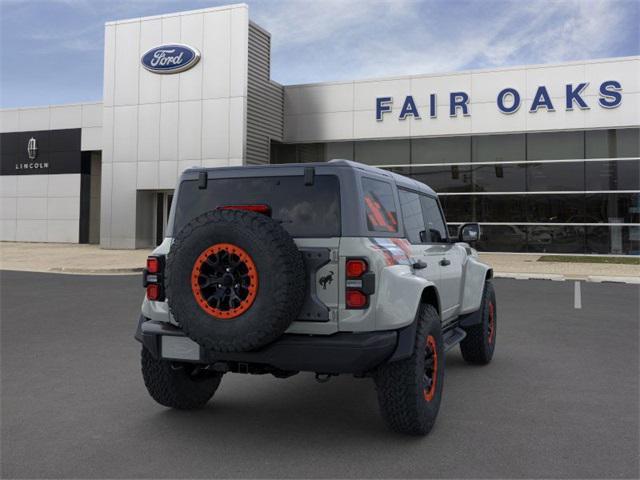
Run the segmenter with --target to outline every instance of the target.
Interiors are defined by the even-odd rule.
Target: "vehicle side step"
[[[462,328],[456,327],[444,333],[443,336],[445,351],[446,352],[450,350],[458,344],[466,337],[466,333]]]

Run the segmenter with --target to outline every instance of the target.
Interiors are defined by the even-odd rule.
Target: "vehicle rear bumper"
[[[331,335],[313,335],[285,334],[278,340],[260,349],[248,352],[228,353],[208,351],[186,336],[180,328],[164,322],[153,321],[141,316],[135,336],[156,358],[205,364],[214,364],[220,362],[230,362],[234,364],[258,365],[284,371],[306,371],[330,374],[345,373],[364,374],[390,359],[399,359],[398,348],[403,345],[398,338],[403,336],[401,330],[354,333],[342,332]]]

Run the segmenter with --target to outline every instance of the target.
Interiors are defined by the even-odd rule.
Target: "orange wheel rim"
[[[227,243],[218,243],[204,250],[197,258],[192,269],[191,280],[191,288],[198,305],[206,312],[215,317],[223,319],[231,319],[239,316],[248,310],[256,299],[258,285],[258,276],[256,267],[250,255],[243,249],[235,245]]]
[[[423,395],[425,400],[429,402],[434,398],[436,390],[438,366],[438,357],[435,338],[431,335],[429,335],[426,340],[425,363],[425,367],[424,378],[425,386],[423,389]]]

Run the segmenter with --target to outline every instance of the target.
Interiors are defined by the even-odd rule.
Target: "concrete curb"
[[[104,274],[128,274],[141,273],[144,269],[143,267],[129,268],[110,268],[100,269],[102,268],[91,269],[68,267],[55,267],[48,270],[48,272],[55,273],[63,273],[86,274],[91,274],[95,275]]]
[[[494,278],[506,278],[522,280],[527,280],[536,279],[543,280],[562,281],[566,280],[564,276],[559,274],[553,274],[531,273],[510,273],[494,272]]]
[[[22,272],[31,273],[54,274],[79,275],[135,275],[133,274],[139,275],[142,271],[142,269],[132,268],[97,269],[66,268],[62,267],[54,267],[47,269],[12,268],[0,268],[0,277],[3,272]]]
[[[609,276],[589,276],[588,279],[589,282],[601,283],[602,282],[614,282],[632,284],[640,284],[640,277],[623,277],[615,276],[617,277]]]

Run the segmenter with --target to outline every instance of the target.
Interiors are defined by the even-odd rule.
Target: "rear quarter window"
[[[316,175],[313,185],[305,185],[303,176],[270,177],[252,177],[217,179],[208,179],[207,189],[199,189],[197,180],[186,180],[181,183],[178,196],[172,231],[174,236],[190,221],[201,214],[227,205],[246,205],[265,204],[270,207],[272,218],[280,223],[292,237],[338,237],[341,232],[339,179],[334,175]]]
[[[368,230],[375,232],[382,232],[393,233],[398,232],[397,209],[392,186],[388,182],[362,177],[362,183],[364,198],[363,198],[365,209],[367,226]]]

